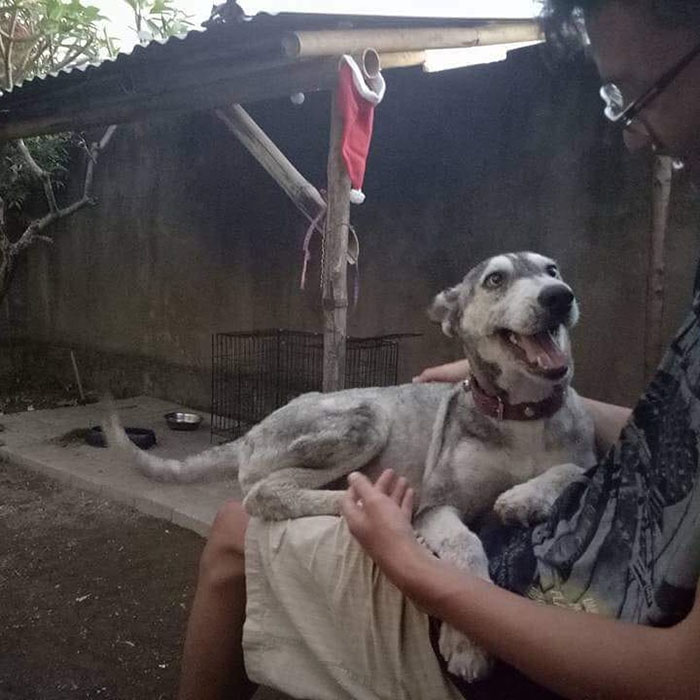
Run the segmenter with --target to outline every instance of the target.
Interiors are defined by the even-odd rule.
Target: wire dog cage
[[[317,333],[273,329],[250,332],[219,333],[212,336],[212,398],[211,429],[212,437],[231,440],[243,434],[267,415],[301,393],[322,390],[323,334]],[[347,338],[345,384],[347,388],[391,385],[397,382],[399,339],[402,334],[369,338]]]

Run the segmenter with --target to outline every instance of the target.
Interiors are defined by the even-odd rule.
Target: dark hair
[[[583,18],[585,14],[605,6],[612,0],[544,0],[542,19],[546,33],[558,43],[570,44],[572,39],[581,37],[583,26]],[[621,0],[627,4],[643,6],[647,8],[655,20],[666,27],[696,26],[700,31],[700,3],[696,0]]]

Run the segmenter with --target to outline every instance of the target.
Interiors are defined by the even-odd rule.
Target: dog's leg
[[[341,491],[317,490],[340,479],[352,471],[361,469],[382,452],[388,440],[390,421],[386,411],[380,406],[363,401],[351,404],[347,401],[337,408],[332,405],[309,407],[320,412],[317,416],[305,414],[298,435],[287,445],[274,445],[269,437],[257,439],[249,461],[240,468],[241,483],[246,494],[244,502],[249,513],[270,520],[277,520],[315,515],[338,515]],[[271,464],[277,468],[270,469]]]
[[[438,506],[419,513],[415,524],[416,528],[430,549],[441,558],[451,562],[456,566],[490,582],[487,558],[481,542],[477,535],[464,525],[457,509],[449,506]],[[439,649],[447,663],[449,671],[465,679],[470,682],[485,677],[491,669],[492,663],[491,657],[482,648],[475,644],[463,633],[444,623],[440,626]]]
[[[551,513],[554,503],[567,487],[583,473],[584,469],[572,463],[567,463],[554,466],[541,474],[521,484],[514,486],[500,495],[495,502],[493,509],[504,523],[520,524],[526,526],[542,521]]]
[[[329,472],[300,468],[283,469],[274,473],[254,486],[244,499],[244,505],[249,514],[267,520],[280,520],[317,515],[340,515],[340,500],[344,491],[336,490],[322,490],[318,488],[328,480]],[[348,472],[344,467],[338,477]]]

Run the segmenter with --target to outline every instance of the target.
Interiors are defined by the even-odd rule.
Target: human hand
[[[470,370],[468,359],[463,359],[454,362],[427,368],[411,380],[415,383],[438,382],[457,382],[466,379]]]
[[[405,555],[406,549],[419,548],[411,525],[414,491],[404,477],[397,478],[392,469],[384,470],[374,485],[362,474],[353,471],[348,477],[349,486],[344,495],[341,504],[341,511],[348,525],[350,531],[372,559],[390,576]]]

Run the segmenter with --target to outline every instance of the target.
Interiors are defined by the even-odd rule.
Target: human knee
[[[200,581],[204,581],[207,585],[217,587],[225,587],[237,584],[244,578],[244,540],[248,517],[240,503],[230,502],[220,508],[213,523],[208,540],[201,557],[199,571]]]

